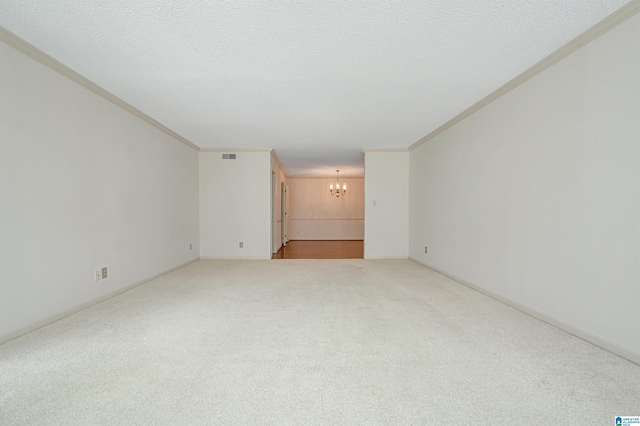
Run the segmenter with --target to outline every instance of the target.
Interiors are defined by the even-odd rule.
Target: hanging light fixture
[[[345,183],[342,186],[342,188],[340,188],[339,179],[339,170],[336,170],[337,175],[335,189],[333,184],[330,185],[330,194],[340,198],[341,195],[345,196],[347,188]]]

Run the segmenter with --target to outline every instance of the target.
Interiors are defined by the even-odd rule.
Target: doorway
[[[273,199],[277,202],[276,225],[278,241],[276,254],[271,258],[280,259],[305,258],[329,259],[348,258],[363,258],[364,216],[364,179],[359,177],[343,178],[341,183],[346,184],[349,192],[338,197],[330,192],[330,187],[336,184],[335,178],[301,177],[290,176],[276,183],[279,194]]]
[[[271,249],[272,257],[278,250],[278,243],[280,240],[277,234],[276,223],[277,225],[276,217],[277,195],[277,183],[276,174],[274,170],[272,170],[271,177]]]
[[[287,215],[288,209],[288,187],[283,181],[281,184],[281,239],[282,247],[286,246],[288,238],[287,234],[288,230],[287,218],[288,214]]]

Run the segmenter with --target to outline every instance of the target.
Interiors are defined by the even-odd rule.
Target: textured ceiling
[[[406,2],[376,1],[248,1],[236,2],[167,0],[107,1],[67,0],[3,0],[0,4],[0,22],[2,26],[201,147],[206,148],[274,148],[289,176],[332,176],[339,167],[343,176],[363,174],[362,148],[406,148],[626,4],[629,0],[441,0]]]

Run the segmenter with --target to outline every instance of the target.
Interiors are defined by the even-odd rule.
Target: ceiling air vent
[[[223,153],[222,155],[222,159],[236,159],[236,154],[231,154]]]

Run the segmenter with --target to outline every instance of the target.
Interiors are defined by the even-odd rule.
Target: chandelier
[[[340,188],[339,179],[339,170],[335,170],[337,175],[335,189],[333,184],[330,185],[330,194],[339,197],[342,195],[344,196],[346,194],[346,190],[347,190],[346,184],[343,184],[342,189]]]

